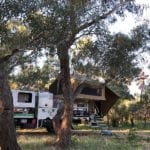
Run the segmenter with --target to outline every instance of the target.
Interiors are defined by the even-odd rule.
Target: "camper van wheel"
[[[54,131],[53,124],[51,119],[47,118],[46,121],[46,128],[49,133],[55,132]]]

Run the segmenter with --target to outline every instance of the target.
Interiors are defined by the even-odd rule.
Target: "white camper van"
[[[23,128],[31,128],[40,127],[44,126],[50,131],[52,127],[52,120],[56,113],[57,113],[58,105],[57,101],[54,100],[53,95],[52,93],[46,92],[36,92],[30,91],[16,90],[12,90],[13,101],[14,105],[14,118],[16,126],[19,126]]]

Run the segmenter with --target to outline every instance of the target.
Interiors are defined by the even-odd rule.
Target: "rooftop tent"
[[[78,94],[76,99],[75,102],[90,102],[94,103],[94,104],[98,110],[99,113],[103,115],[106,115],[109,110],[115,103],[118,100],[119,96],[106,86],[105,83],[102,83],[97,80],[93,80],[88,78],[78,77],[71,77],[71,82],[72,88],[76,88],[81,82],[84,85],[83,88],[79,94]],[[54,96],[58,98],[63,99],[62,92],[62,85],[61,81],[58,76],[58,78],[54,80],[54,81],[49,87],[49,91],[54,94]]]

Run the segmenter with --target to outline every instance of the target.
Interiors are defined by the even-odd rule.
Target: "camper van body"
[[[53,94],[48,92],[36,92],[30,91],[16,90],[12,90],[13,101],[14,107],[14,118],[16,126],[20,126],[24,128],[31,128],[43,126],[43,122],[47,119],[51,119],[51,121],[57,112],[57,108],[58,106],[56,103],[54,106],[54,101]]]

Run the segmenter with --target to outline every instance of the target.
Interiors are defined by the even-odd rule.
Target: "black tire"
[[[48,132],[50,133],[54,133],[53,123],[51,119],[47,118],[49,119],[46,119],[46,123],[45,126]]]

